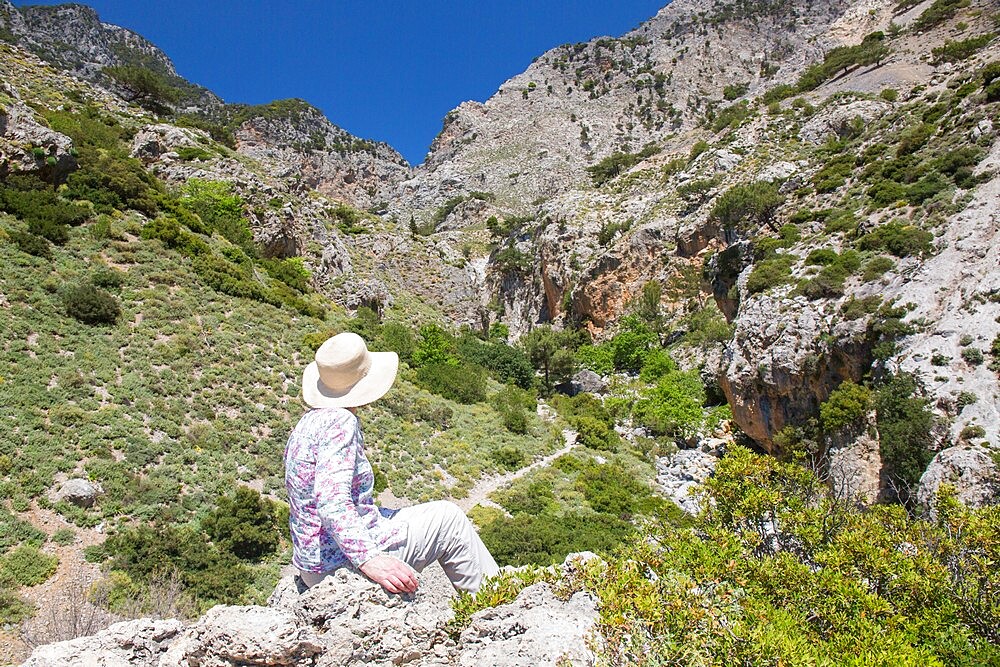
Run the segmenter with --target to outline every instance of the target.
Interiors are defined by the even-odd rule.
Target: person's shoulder
[[[299,423],[301,425],[313,428],[325,428],[334,427],[343,428],[349,430],[356,428],[357,420],[356,416],[351,412],[345,408],[333,407],[326,407],[324,408],[315,408],[310,410],[304,414]]]

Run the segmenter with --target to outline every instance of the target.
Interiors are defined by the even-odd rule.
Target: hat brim
[[[312,408],[337,407],[343,408],[358,407],[372,402],[383,396],[393,385],[398,371],[399,359],[395,352],[371,352],[371,366],[368,372],[363,378],[346,390],[342,391],[335,391],[324,385],[320,378],[318,364],[314,361],[308,365],[303,374],[302,396],[305,403]]]

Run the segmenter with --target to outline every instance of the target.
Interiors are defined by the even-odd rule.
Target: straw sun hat
[[[393,384],[398,370],[399,359],[395,352],[370,352],[364,340],[357,334],[346,332],[335,335],[324,342],[316,352],[315,359],[303,372],[303,401],[312,408],[338,407],[348,408],[361,406],[372,402],[384,395]]]

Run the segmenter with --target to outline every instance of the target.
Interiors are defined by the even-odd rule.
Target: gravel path
[[[455,499],[454,502],[466,512],[476,505],[499,507],[497,504],[488,499],[489,495],[500,488],[538,468],[548,465],[558,457],[568,453],[577,445],[577,432],[569,430],[563,430],[565,446],[559,450],[519,470],[482,479],[473,487],[465,498]]]

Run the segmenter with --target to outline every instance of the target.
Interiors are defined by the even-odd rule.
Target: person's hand
[[[359,567],[362,573],[371,580],[381,585],[389,593],[412,593],[416,591],[418,584],[415,571],[408,565],[402,561],[393,557],[385,555],[380,555],[372,558]]]

